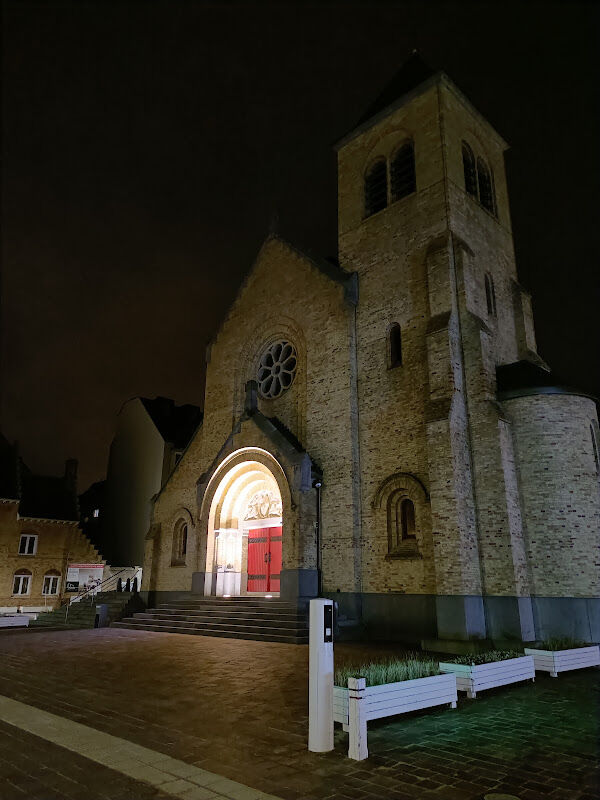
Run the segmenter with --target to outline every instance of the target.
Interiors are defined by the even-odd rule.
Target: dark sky
[[[533,292],[539,351],[567,381],[600,394],[598,338],[598,208],[599,184],[597,70],[598,17],[594,3],[282,3],[4,2],[2,428],[8,439],[18,439],[24,459],[36,470],[59,473],[67,456],[80,458],[80,488],[103,476],[117,411],[130,396],[159,394],[201,405],[205,348],[266,234],[273,211],[278,211],[280,231],[297,244],[329,256],[336,251],[336,171],[332,143],[349,130],[414,47],[435,67],[443,67],[510,144],[507,165],[519,273],[522,283]]]

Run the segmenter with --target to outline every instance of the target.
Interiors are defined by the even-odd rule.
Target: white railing
[[[349,744],[348,757],[356,760],[362,760],[368,757],[367,736],[367,723],[373,720],[440,705],[448,705],[454,709],[457,703],[457,689],[455,676],[451,674],[442,674],[428,677],[368,687],[364,678],[348,678],[348,688],[335,686],[333,690],[333,701],[334,721],[342,724],[344,730],[349,731]]]

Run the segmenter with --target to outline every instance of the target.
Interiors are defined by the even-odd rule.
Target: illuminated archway
[[[250,451],[239,452],[223,463],[210,482],[205,499],[210,503],[207,522],[206,575],[206,593],[227,596],[250,594],[279,594],[282,553],[283,504],[280,484],[284,473],[273,458],[273,467],[281,472],[279,483],[272,469],[264,462],[269,460]],[[257,455],[261,460],[255,460],[251,455]]]

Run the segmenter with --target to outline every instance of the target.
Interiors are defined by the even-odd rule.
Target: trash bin
[[[107,627],[109,623],[108,614],[108,604],[96,604],[96,611],[94,627],[97,628],[103,627]]]

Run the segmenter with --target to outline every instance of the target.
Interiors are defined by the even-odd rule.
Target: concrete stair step
[[[237,616],[250,617],[258,619],[275,619],[284,621],[289,620],[306,620],[306,615],[297,612],[287,611],[258,610],[253,608],[243,609],[230,609],[216,608],[202,609],[183,607],[173,608],[160,606],[154,609],[149,609],[147,613],[158,613],[163,614],[167,613],[182,614],[195,617],[201,619],[206,619],[229,616]]]
[[[170,625],[153,625],[146,623],[138,623],[125,620],[120,622],[112,623],[112,627],[125,629],[184,634],[263,641],[297,644],[308,644],[308,635],[296,635],[275,633],[270,629],[259,634],[255,631],[242,629],[232,630],[215,629],[207,627],[199,628],[195,626],[185,629]]]
[[[171,618],[165,619],[158,618],[151,616],[140,619],[137,616],[126,618],[122,622],[134,623],[141,622],[142,624],[162,626],[167,625],[174,628],[189,629],[193,628],[200,629],[246,630],[258,633],[269,631],[294,632],[299,631],[306,634],[308,629],[304,626],[298,626],[292,629],[285,628],[283,629],[276,626],[266,626],[262,624],[255,624],[244,622],[229,621],[223,624],[191,622],[183,620],[179,620]]]
[[[212,608],[233,610],[240,609],[250,609],[285,612],[298,612],[296,604],[286,603],[278,603],[274,604],[268,603],[225,601],[209,601],[205,602],[188,600],[158,604],[158,607],[178,608],[182,607],[199,609],[199,610]]]
[[[268,618],[257,619],[253,617],[233,615],[207,618],[199,618],[195,615],[187,615],[176,613],[158,613],[151,611],[147,612],[138,612],[133,615],[133,620],[159,620],[163,622],[184,623],[191,625],[214,627],[246,626],[276,628],[294,630],[307,630],[306,621],[301,619],[283,620]]]

